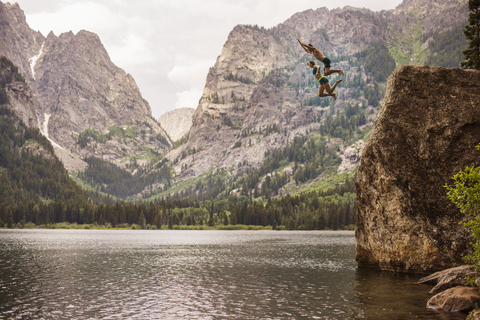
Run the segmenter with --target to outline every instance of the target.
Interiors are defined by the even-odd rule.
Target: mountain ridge
[[[124,167],[132,156],[138,158],[140,163],[147,163],[151,149],[157,153],[168,148],[171,144],[165,132],[152,117],[149,104],[142,96],[132,76],[112,63],[97,34],[82,30],[75,34],[70,31],[56,36],[52,31],[45,37],[29,28],[23,12],[17,4],[4,4],[0,2],[0,18],[3,22],[2,27],[4,31],[0,37],[0,41],[6,44],[8,49],[0,50],[0,54],[5,55],[16,64],[29,83],[36,99],[36,125],[40,128],[48,127],[42,130],[57,144],[72,157],[80,158],[91,155],[114,162]]]

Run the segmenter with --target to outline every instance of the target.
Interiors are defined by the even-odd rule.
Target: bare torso
[[[323,61],[325,57],[322,53],[322,52],[317,49],[318,48],[313,48],[312,53],[316,59],[322,62],[323,62]]]

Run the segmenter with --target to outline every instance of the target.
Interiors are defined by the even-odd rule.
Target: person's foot
[[[332,95],[334,98],[335,101],[337,98],[336,94],[334,93]]]
[[[336,85],[337,84],[343,81],[344,80],[340,79],[336,81]]]

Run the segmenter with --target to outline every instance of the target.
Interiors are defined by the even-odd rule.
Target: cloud
[[[106,6],[99,3],[88,1],[79,1],[71,3],[61,3],[56,11],[41,11],[28,15],[28,22],[34,29],[38,29],[46,36],[51,30],[57,35],[70,31],[76,33],[82,29],[99,33],[108,30],[117,30],[117,35],[122,32],[122,18],[121,14],[115,14]]]
[[[203,88],[205,81],[209,68],[213,66],[216,60],[203,60],[196,62],[190,63],[186,62],[181,65],[175,65],[168,73],[168,79],[173,82],[186,86],[196,88]]]
[[[210,67],[214,65],[214,60],[203,60],[190,63],[185,60],[186,55],[180,55],[176,58],[184,63],[182,64],[176,64],[168,73],[168,79],[173,82],[189,89],[187,90],[176,93],[176,97],[175,108],[189,107],[190,108],[196,108],[203,92],[203,88],[205,84],[206,76]]]
[[[132,68],[136,65],[149,64],[154,64],[156,60],[156,55],[150,50],[148,40],[143,38],[139,35],[129,31],[126,36],[122,37],[122,42],[117,45],[110,45],[111,59],[120,65],[128,68]]]
[[[202,95],[202,90],[198,89],[193,89],[189,91],[187,91],[177,92],[176,94],[177,100],[175,104],[175,108],[182,108],[186,107],[189,108],[193,108],[197,109],[198,103]]]

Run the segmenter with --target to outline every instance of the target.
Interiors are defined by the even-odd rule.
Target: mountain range
[[[374,124],[384,95],[387,78],[396,67],[403,64],[426,64],[457,68],[462,58],[461,51],[466,45],[462,30],[467,21],[467,0],[405,0],[396,9],[378,12],[350,7],[332,10],[322,8],[296,13],[290,19],[270,29],[257,26],[239,25],[232,30],[215,64],[206,75],[206,84],[196,110],[176,111],[156,121],[152,116],[149,104],[142,96],[132,76],[112,63],[98,36],[88,31],[55,35],[51,32],[46,37],[30,28],[19,5],[0,2],[0,56],[5,56],[13,62],[28,85],[10,86],[12,92],[22,92],[25,103],[14,103],[13,107],[28,126],[38,128],[52,143],[56,153],[69,171],[80,182],[122,198],[178,197],[187,196],[214,198],[257,191],[257,195],[266,198],[320,187],[320,183],[357,167],[364,142]],[[345,76],[331,75],[330,83],[338,79],[344,80],[337,89],[337,100],[317,97],[318,85],[306,63],[314,58],[298,45],[297,38],[313,44],[332,60],[333,67],[345,70]],[[97,161],[114,163],[115,167],[103,166],[112,177],[123,176],[126,171],[135,178],[135,187],[130,190],[114,187],[123,183],[121,179],[100,180]],[[214,193],[206,181],[214,181],[219,191]],[[313,158],[305,153],[312,149],[318,156]],[[275,165],[266,165],[275,157],[279,160]],[[282,174],[289,178],[279,183]]]

